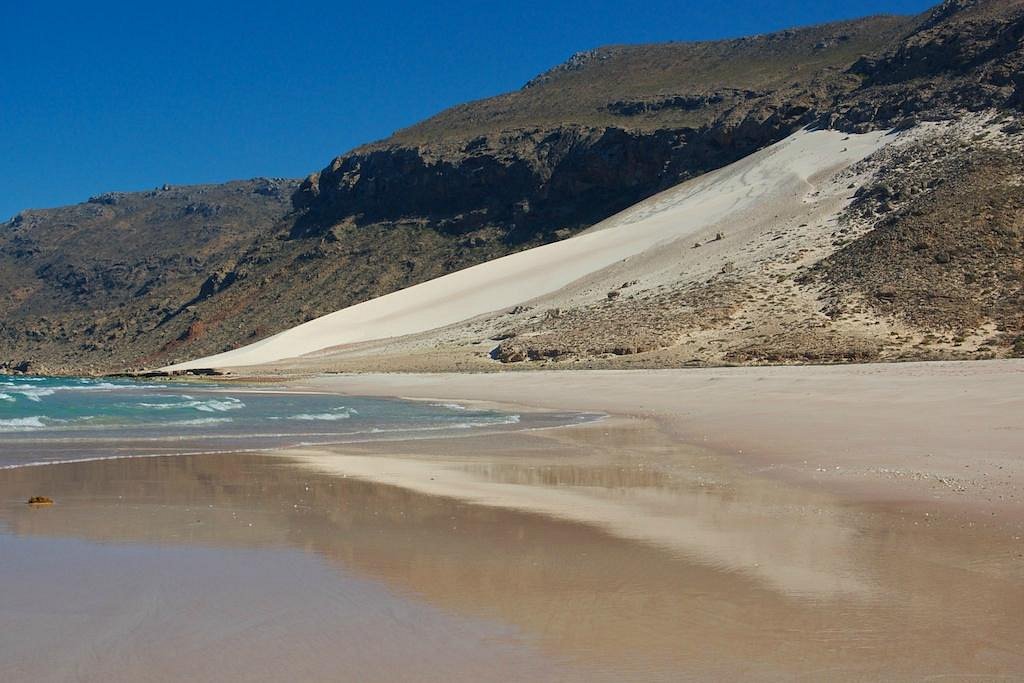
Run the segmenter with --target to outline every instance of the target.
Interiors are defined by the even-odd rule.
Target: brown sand
[[[354,374],[326,376],[304,381],[303,385],[351,394],[480,401],[529,409],[586,410],[651,419],[678,442],[704,447],[729,458],[749,473],[778,477],[853,496],[859,500],[917,502],[967,507],[986,515],[1024,517],[1024,360],[827,366],[790,366],[704,369],[463,374]]]
[[[238,680],[609,680],[765,679],[902,680],[945,674],[991,679],[1024,671],[1021,630],[1024,589],[1021,548],[1002,528],[851,506],[831,496],[768,480],[731,480],[728,468],[715,468],[707,453],[677,454],[681,464],[707,463],[709,476],[679,476],[655,462],[629,463],[632,458],[668,456],[647,426],[624,423],[552,432],[449,440],[435,477],[461,472],[475,481],[554,492],[571,489],[592,508],[633,509],[643,526],[681,524],[694,541],[629,537],[628,530],[420,493],[411,489],[312,472],[282,459],[259,456],[193,456],[94,462],[6,471],[0,479],[0,586],[0,677],[4,680],[179,680],[183,678]],[[436,441],[398,447],[402,461],[436,457]],[[52,491],[58,505],[34,511],[23,504],[25,490]],[[363,456],[385,447],[372,443]]]
[[[601,423],[537,431],[296,450],[268,456],[195,456],[82,463],[0,471],[0,680],[171,680],[180,678],[358,680],[656,680],[720,679],[875,680],[1012,680],[1024,675],[1024,536],[1019,498],[1023,363],[995,363],[623,373],[329,377],[304,383],[352,393],[495,401],[533,408],[604,410],[614,415]],[[54,497],[56,506],[34,510],[23,502],[36,493]]]

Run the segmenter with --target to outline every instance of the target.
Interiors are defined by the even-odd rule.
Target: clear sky
[[[147,189],[163,183],[184,184],[263,176],[302,177],[353,146],[386,136],[448,106],[518,88],[531,77],[579,51],[607,44],[730,37],[877,13],[915,14],[934,4],[932,0],[849,0],[845,1],[699,0],[484,2],[421,1],[307,2],[101,2],[11,2],[2,7],[4,29],[0,44],[0,221],[22,210],[78,202],[103,191]]]

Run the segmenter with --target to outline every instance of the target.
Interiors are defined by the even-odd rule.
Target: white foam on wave
[[[245,408],[245,403],[235,398],[227,397],[223,399],[212,399],[205,401],[198,401],[190,406],[201,412],[223,412]]]
[[[225,412],[245,408],[245,404],[241,400],[231,397],[226,397],[203,400],[196,399],[190,396],[184,395],[180,397],[185,400],[163,403],[139,402],[135,406],[156,410],[189,409],[210,413],[215,412]]]
[[[55,394],[55,389],[44,387],[37,387],[18,385],[10,385],[5,387],[5,393],[20,395],[33,402],[41,402],[43,397]]]
[[[161,389],[164,385],[125,385],[108,382],[92,382],[76,384],[64,384],[53,386],[39,386],[31,384],[25,384],[25,382],[42,382],[47,378],[20,378],[15,381],[0,382],[0,400],[15,401],[19,395],[32,402],[41,402],[44,397],[52,396],[58,392],[72,392],[109,391],[121,389]]]
[[[457,411],[466,411],[467,407],[463,405],[455,403],[431,403],[430,405],[433,407],[437,407]]]
[[[108,382],[100,382],[96,383],[55,387],[60,390],[79,391],[102,390],[118,389],[124,385],[119,385]]]
[[[29,431],[43,429],[55,429],[73,427],[79,424],[96,420],[99,416],[89,415],[81,416],[70,419],[64,419],[42,415],[37,415],[7,419],[0,419],[0,432]]]
[[[41,416],[31,416],[29,417],[6,419],[0,419],[0,432],[25,431],[36,429],[41,429],[46,427],[42,420],[45,419]]]
[[[451,427],[459,429],[466,429],[499,425],[506,425],[519,424],[521,417],[517,414],[511,414],[496,420],[467,422],[457,423]]]
[[[187,420],[173,421],[166,423],[166,426],[197,426],[215,424],[228,423],[233,422],[233,419],[229,417],[210,417],[206,418],[199,418]]]
[[[354,414],[357,414],[355,410],[343,407],[334,409],[332,412],[318,413],[306,413],[283,417],[271,417],[270,420],[286,420],[309,421],[334,421],[348,419]]]
[[[518,424],[521,419],[519,414],[511,414],[495,420],[482,420],[443,424],[426,427],[418,427],[374,428],[370,429],[368,433],[376,434],[385,433],[412,432],[425,432],[440,431],[454,429],[458,430],[507,425]]]
[[[351,416],[349,414],[329,413],[322,413],[318,414],[301,414],[292,416],[286,419],[304,421],[320,421],[318,420],[333,421],[347,419]]]

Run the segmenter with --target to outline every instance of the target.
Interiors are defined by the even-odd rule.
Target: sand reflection
[[[385,458],[368,445],[360,453],[298,456],[296,460],[258,456],[206,456],[97,462],[0,473],[0,520],[9,535],[152,547],[200,547],[227,552],[267,549],[297,550],[337,568],[336,576],[303,577],[293,590],[330,595],[332,582],[365,580],[410,603],[495,625],[502,643],[534,662],[533,678],[661,680],[714,676],[775,677],[782,675],[895,678],[950,671],[994,674],[1024,667],[1020,644],[1024,595],[1020,560],[996,550],[1006,540],[992,532],[936,522],[921,527],[908,518],[841,506],[834,500],[775,483],[739,479],[704,454],[679,455],[652,438],[590,428],[531,435],[455,440],[442,462],[419,451],[436,445],[411,444]],[[480,673],[480,661],[453,642],[449,648],[435,637],[431,648],[456,671]],[[421,628],[437,634],[437,617],[395,622],[393,638],[415,638]],[[29,510],[20,499],[43,490],[59,500],[48,510]],[[505,456],[502,462],[485,462],[478,450],[484,442]],[[324,647],[316,657],[345,657],[345,648]],[[47,589],[41,585],[34,601],[45,610]],[[379,592],[363,592],[366,601],[380,600]],[[286,577],[275,588],[288,594]],[[210,594],[224,589],[212,580]],[[451,664],[466,658],[466,669]]]

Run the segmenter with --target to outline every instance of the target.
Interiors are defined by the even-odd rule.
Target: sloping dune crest
[[[711,225],[755,211],[759,205],[770,206],[792,198],[808,187],[809,179],[829,171],[838,171],[876,151],[888,142],[885,131],[852,136],[832,130],[803,130],[730,166],[688,181],[648,199],[570,239],[507,256],[334,312],[238,349],[163,368],[170,371],[207,367],[233,367],[259,365],[296,357],[337,346],[420,333],[520,304],[559,290],[632,256],[650,252],[693,235]]]

